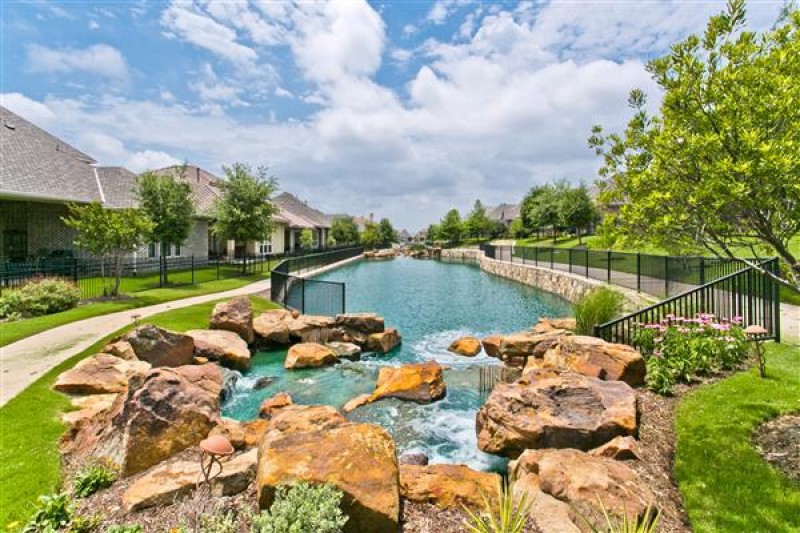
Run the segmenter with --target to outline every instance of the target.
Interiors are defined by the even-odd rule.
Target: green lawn
[[[4,531],[19,529],[8,525],[17,522],[21,528],[28,519],[38,496],[58,490],[60,479],[60,469],[57,442],[66,428],[60,420],[60,414],[71,407],[64,395],[54,392],[50,388],[59,374],[83,358],[98,352],[108,339],[134,327],[130,326],[111,334],[83,352],[57,366],[0,409],[0,504],[0,526]],[[206,326],[215,301],[153,315],[145,321],[171,330],[180,331]],[[251,297],[255,311],[261,311],[276,307],[274,303],[255,297]]]
[[[718,383],[698,389],[682,400],[677,413],[677,446],[675,472],[693,528],[698,532],[775,532],[800,531],[800,484],[794,483],[763,461],[751,444],[751,433],[759,423],[785,412],[800,411],[800,346],[774,345],[769,347],[767,364],[768,379],[761,379],[755,369],[735,375]]]
[[[235,289],[265,278],[269,273],[259,274],[246,277],[229,278],[198,284],[142,290],[126,293],[131,297],[124,300],[95,302],[83,304],[73,309],[59,313],[26,319],[0,324],[0,347],[51,328],[88,318],[190,297]]]

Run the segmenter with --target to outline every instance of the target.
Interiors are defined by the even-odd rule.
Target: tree
[[[492,226],[492,222],[487,216],[485,207],[483,205],[480,200],[476,200],[473,209],[469,214],[464,223],[464,226],[466,231],[470,237],[477,238],[485,236],[490,232]]]
[[[335,217],[332,223],[330,234],[336,243],[343,244],[347,243],[354,244],[358,243],[359,237],[358,227],[353,220],[352,217]]]
[[[361,242],[366,248],[371,249],[381,243],[381,241],[377,226],[376,224],[368,220],[365,224],[365,229],[361,236]]]
[[[215,201],[213,210],[215,219],[212,228],[213,234],[224,239],[246,242],[250,240],[263,241],[270,237],[273,229],[273,217],[279,210],[270,200],[277,188],[277,180],[270,175],[265,167],[259,167],[254,171],[246,164],[236,163],[231,167],[222,167],[227,178],[222,184],[223,196]]]
[[[727,10],[711,18],[703,36],[692,35],[673,46],[670,54],[650,61],[646,67],[665,94],[657,114],[650,115],[647,110],[645,93],[633,89],[628,102],[635,112],[623,133],[605,135],[601,126],[594,126],[589,143],[604,160],[600,171],[603,201],[623,202],[618,222],[628,244],[651,243],[673,250],[691,249],[700,246],[720,256],[735,257],[737,247],[746,246],[752,254],[776,253],[787,263],[798,280],[800,265],[788,242],[800,232],[800,84],[800,11],[790,9],[772,30],[759,34],[744,30],[745,12],[743,0],[730,0]]]
[[[175,173],[168,175],[161,175],[150,172],[145,172],[139,176],[137,186],[137,194],[141,208],[154,225],[149,240],[160,243],[162,257],[167,256],[169,247],[173,245],[180,245],[188,238],[191,230],[194,205],[192,198],[190,184],[180,179],[185,170],[185,166],[178,167]]]
[[[393,243],[397,241],[397,233],[394,229],[390,221],[386,218],[382,218],[379,222],[377,227],[377,231],[379,236],[379,241],[384,244]]]
[[[306,228],[301,231],[300,236],[300,245],[303,250],[308,251],[313,248],[313,233],[310,228]]]
[[[438,237],[443,240],[447,241],[452,244],[460,243],[463,230],[463,225],[458,210],[455,209],[451,209],[440,222],[438,230]]]
[[[598,212],[585,186],[582,184],[577,187],[573,187],[565,188],[559,195],[558,209],[560,222],[564,227],[575,228],[579,239],[579,244],[582,244],[582,235],[581,230],[587,228],[598,219]]]
[[[523,207],[524,213],[523,218],[529,230],[538,232],[548,227],[552,229],[553,241],[555,244],[558,227],[561,221],[559,210],[560,199],[559,196],[565,189],[565,185],[561,183],[556,185],[549,184],[532,189],[528,196],[523,201]]]
[[[433,244],[436,240],[440,238],[439,231],[439,224],[430,224],[427,229],[426,240]]]
[[[69,216],[61,218],[65,224],[76,231],[75,245],[100,258],[101,262],[101,276],[104,286],[104,293],[114,297],[118,296],[121,277],[124,265],[123,260],[125,255],[134,252],[146,242],[153,229],[153,224],[142,211],[135,209],[107,209],[97,202],[87,204],[67,204]],[[114,280],[111,287],[105,286],[105,260],[111,257]]]

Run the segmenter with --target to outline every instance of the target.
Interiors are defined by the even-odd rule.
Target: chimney
[[[200,171],[199,167],[195,167],[196,171],[196,180],[199,184],[200,180]]]
[[[370,222],[373,222],[374,220],[374,213],[369,213],[369,218]]]

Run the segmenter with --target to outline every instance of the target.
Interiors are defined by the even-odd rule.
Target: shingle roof
[[[13,197],[82,202],[102,201],[101,192],[93,164],[95,160],[82,152],[0,105],[0,154],[2,161],[0,165],[0,195]]]
[[[504,222],[508,221],[512,221],[520,217],[520,209],[518,204],[510,204],[504,203],[487,209],[487,217],[491,220]]]
[[[136,192],[137,175],[130,171],[122,167],[97,167],[97,174],[105,200],[105,206],[111,208],[129,208],[139,206]]]
[[[213,212],[213,207],[216,200],[222,196],[222,179],[203,169],[193,165],[177,166],[166,167],[152,172],[161,175],[173,175],[183,180],[189,184],[192,190],[192,194],[195,204],[196,215],[203,217],[210,217]],[[184,167],[182,175],[179,174],[179,170]]]
[[[274,198],[273,201],[280,209],[280,216],[286,219],[290,227],[303,228],[311,228],[316,227],[327,228],[331,228],[331,217],[318,210],[311,207],[293,195],[287,192],[283,192]]]

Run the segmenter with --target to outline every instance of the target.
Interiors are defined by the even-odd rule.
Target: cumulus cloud
[[[128,66],[121,52],[114,47],[104,44],[92,45],[86,48],[51,48],[34,44],[27,47],[27,55],[28,69],[34,73],[64,73],[83,72],[103,77],[124,80],[128,78]]]

